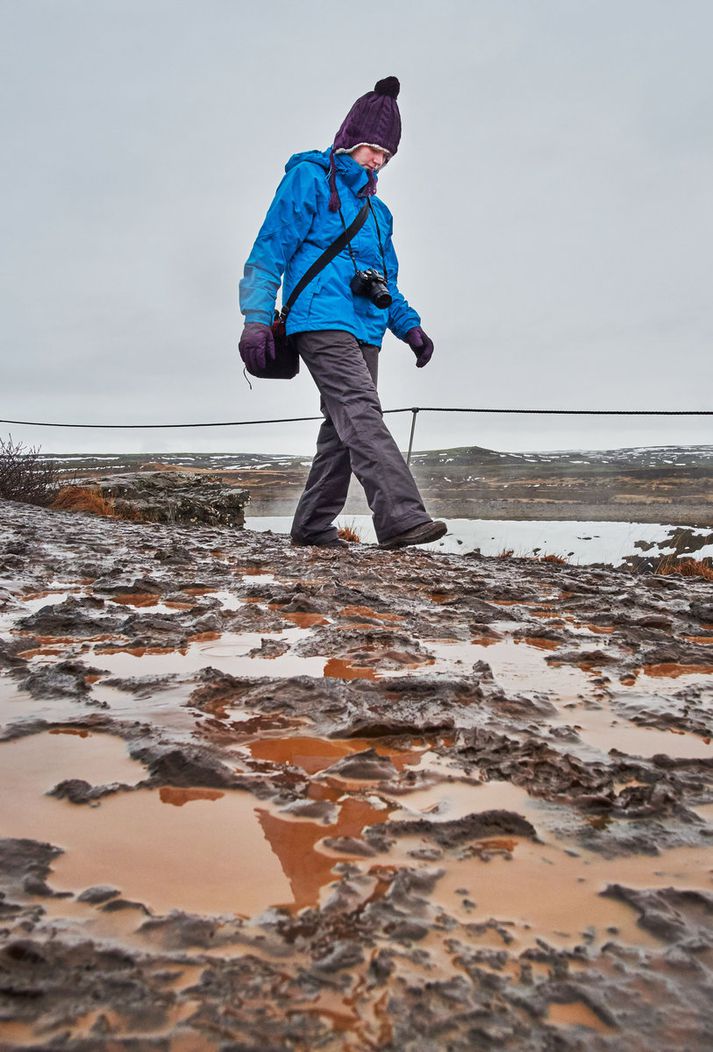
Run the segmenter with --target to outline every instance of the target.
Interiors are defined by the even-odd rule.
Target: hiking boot
[[[420,524],[380,543],[378,548],[385,549],[394,549],[414,545],[430,543],[444,536],[447,532],[447,526],[443,521],[436,520]]]

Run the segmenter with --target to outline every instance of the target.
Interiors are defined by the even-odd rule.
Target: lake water
[[[613,522],[492,520],[454,518],[446,520],[450,531],[441,540],[422,547],[434,550],[464,554],[479,549],[484,556],[497,555],[505,550],[512,550],[515,556],[556,554],[575,564],[584,565],[599,562],[618,565],[631,554],[662,556],[671,553],[670,539],[681,527],[665,524]],[[270,530],[276,533],[289,533],[291,516],[247,516],[246,527],[258,531]],[[371,517],[366,515],[343,515],[336,520],[337,526],[351,526],[357,531],[363,543],[376,543]],[[708,545],[694,554],[694,558],[713,557],[713,545]],[[703,536],[712,531],[685,527],[693,534]],[[654,547],[643,550],[636,542],[652,543]]]

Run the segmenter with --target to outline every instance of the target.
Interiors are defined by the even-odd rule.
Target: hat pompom
[[[398,97],[400,89],[400,82],[394,75],[386,78],[379,80],[374,87],[374,92],[379,95],[386,96],[396,99]]]

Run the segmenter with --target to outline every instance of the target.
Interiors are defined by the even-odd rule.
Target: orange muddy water
[[[38,880],[22,893],[50,932],[46,951],[66,937],[68,950],[88,939],[162,957],[157,969],[176,996],[161,1015],[135,1024],[119,1003],[87,1004],[65,1027],[71,1037],[170,1035],[169,1052],[211,1051],[219,1041],[247,1041],[230,1020],[249,1017],[249,1038],[270,1046],[260,1021],[276,1010],[300,1030],[301,1047],[382,1048],[395,1040],[398,998],[402,1028],[415,1015],[410,993],[432,1008],[438,982],[474,983],[468,1019],[511,980],[537,1003],[500,1009],[511,1019],[598,1039],[617,1033],[608,1014],[571,985],[588,964],[606,977],[612,941],[631,959],[656,961],[639,972],[649,984],[668,967],[666,940],[640,923],[639,908],[602,893],[613,883],[632,889],[713,894],[713,793],[705,780],[713,744],[705,732],[712,667],[694,647],[709,645],[709,626],[686,623],[687,647],[679,662],[666,660],[663,637],[633,645],[626,617],[603,616],[595,587],[571,596],[558,587],[559,568],[516,566],[439,559],[431,553],[369,554],[337,560],[261,538],[254,546],[208,532],[189,567],[164,572],[155,531],[131,525],[129,541],[143,537],[144,576],[161,580],[159,595],[121,571],[121,591],[110,598],[68,575],[44,575],[55,587],[24,592],[22,614],[46,616],[23,627],[3,613],[16,649],[0,682],[0,716],[10,738],[17,720],[42,718],[52,727],[0,742],[0,838],[27,838],[62,850],[48,862],[47,885],[69,897],[48,897]],[[249,953],[250,997],[222,996],[218,1026],[207,1008],[214,987],[199,982],[207,961],[239,964]],[[1,1020],[0,1045],[37,1043],[41,1031],[21,1020]],[[104,788],[83,804],[47,794],[69,779]],[[113,888],[110,908],[79,893],[98,884]],[[664,981],[690,982],[700,972],[678,968],[674,954]],[[298,594],[326,613],[283,611]],[[53,567],[69,527],[64,520],[48,558]],[[311,976],[310,983],[282,994],[295,976]],[[72,599],[54,625],[47,609]],[[101,574],[115,572],[110,544]],[[617,575],[607,595],[630,584]],[[641,597],[633,586],[626,615]],[[449,1001],[448,1025],[460,1025]]]
[[[124,743],[109,735],[88,733],[37,735],[0,745],[3,781],[13,786],[13,806],[0,814],[0,836],[27,836],[56,844],[65,851],[53,864],[51,885],[58,890],[79,891],[94,884],[118,885],[123,897],[163,913],[175,908],[206,914],[237,914],[248,918],[274,904],[297,908],[318,904],[328,885],[335,879],[334,864],[348,856],[366,875],[380,865],[408,865],[419,837],[400,838],[388,853],[366,860],[322,847],[324,837],[360,837],[366,827],[423,815],[444,822],[482,811],[504,809],[523,815],[541,830],[543,816],[557,809],[534,799],[511,783],[444,782],[396,796],[352,791],[334,796],[337,810],[334,822],[313,821],[285,814],[242,791],[180,788],[140,789],[107,796],[91,806],[76,805],[44,795],[48,788],[67,777],[80,777],[94,785],[118,780],[130,786],[142,778],[142,766],[128,758]],[[611,878],[611,861],[579,848],[575,856],[553,838],[540,845],[514,837],[480,840],[479,856],[447,860],[433,899],[465,922],[496,917],[511,925],[520,946],[532,945],[537,933],[560,945],[575,943],[585,928],[593,928],[601,941],[613,924],[627,943],[655,946],[657,940],[639,927],[630,907],[599,895]],[[683,848],[662,852],[658,858],[627,857],[616,861],[617,880],[631,887],[683,886],[713,891],[712,857],[706,849]],[[294,738],[253,741],[248,748],[256,758],[295,764],[315,774],[338,759],[370,747],[371,742]],[[422,764],[425,750],[378,750],[403,769]]]

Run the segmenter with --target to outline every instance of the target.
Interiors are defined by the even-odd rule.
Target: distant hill
[[[513,465],[603,466],[610,465],[636,468],[713,467],[713,445],[631,447],[606,450],[573,450],[504,452],[477,446],[458,447],[417,452],[411,454],[414,467],[445,468],[448,463],[460,466]],[[308,466],[312,458],[303,455],[248,453],[184,453],[68,454],[45,453],[42,458],[55,463],[62,472],[98,470],[108,472],[134,470],[150,464],[171,465],[212,471],[277,469]]]
[[[529,464],[586,465],[610,465],[653,468],[677,466],[713,466],[713,445],[675,446],[634,447],[606,450],[572,450],[516,452],[502,452],[474,446],[420,452],[412,454],[412,463],[427,466],[444,466],[450,463],[461,465],[478,465],[509,463],[515,465]]]
[[[639,521],[706,526],[713,525],[713,445],[637,447],[608,450],[584,450],[505,452],[474,446],[416,452],[412,458],[412,469],[431,513],[435,516],[492,519],[564,519],[588,521]],[[184,470],[219,474],[250,491],[252,501],[247,514],[291,514],[300,495],[311,458],[286,454],[224,453],[173,453],[169,454],[107,454],[45,455],[65,478],[94,478],[120,472],[157,469]],[[357,513],[368,511],[359,487],[353,486],[346,512]]]

